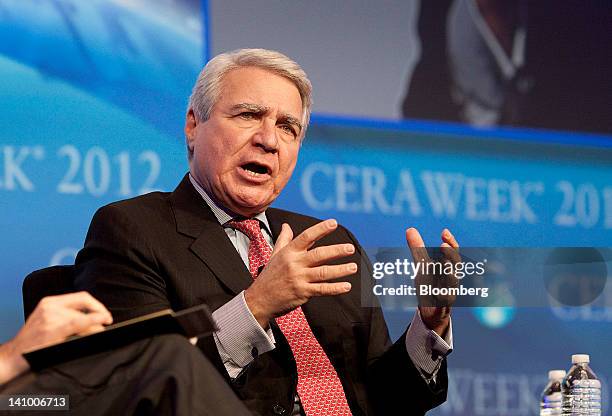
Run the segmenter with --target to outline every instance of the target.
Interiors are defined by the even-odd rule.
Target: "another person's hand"
[[[336,229],[338,225],[335,220],[325,220],[307,229],[294,239],[292,230],[288,224],[283,224],[282,229],[269,262],[254,282],[245,292],[245,299],[250,310],[263,328],[267,328],[269,320],[282,315],[305,303],[313,296],[331,296],[350,292],[351,284],[347,282],[327,282],[336,279],[356,273],[358,268],[356,263],[348,263],[337,265],[328,265],[331,260],[347,257],[355,252],[354,244],[338,244],[311,249],[316,242]]]
[[[78,292],[64,295],[45,297],[38,304],[24,325],[13,339],[0,346],[0,384],[4,383],[30,368],[21,354],[27,351],[63,340],[69,336],[77,334],[82,335],[102,330],[104,325],[112,324],[112,317],[109,311],[98,301],[86,292]]]
[[[426,326],[441,336],[443,336],[449,326],[450,318],[451,306],[454,301],[454,296],[448,296],[438,302],[432,302],[431,297],[424,302],[419,301],[419,310],[423,321]],[[424,242],[418,231],[414,228],[410,228],[406,230],[406,239],[412,253],[413,261],[423,261],[427,262],[431,261],[426,251]],[[448,229],[444,229],[441,236],[442,240],[441,249],[445,261],[449,261],[456,263],[461,260],[458,251],[459,245],[455,238]],[[419,285],[434,285],[440,287],[454,287],[457,283],[457,278],[454,276],[432,276],[421,274],[416,277],[415,287],[419,290]],[[442,278],[450,279],[442,282],[433,280]]]

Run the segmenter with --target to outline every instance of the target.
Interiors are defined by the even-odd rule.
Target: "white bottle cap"
[[[588,363],[590,362],[590,358],[588,354],[576,354],[572,355],[572,364],[583,363]]]
[[[566,371],[564,370],[552,370],[548,372],[548,377],[550,381],[554,381],[563,379],[566,375]]]

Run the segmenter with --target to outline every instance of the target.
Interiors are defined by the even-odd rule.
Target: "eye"
[[[243,112],[239,114],[238,113],[238,117],[245,120],[251,120],[255,119],[255,113],[251,112]]]
[[[296,137],[296,133],[293,127],[289,124],[280,124],[279,127],[285,132],[295,137]]]

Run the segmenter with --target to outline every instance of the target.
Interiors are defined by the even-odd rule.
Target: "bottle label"
[[[548,416],[561,415],[562,403],[562,394],[559,392],[555,392],[550,394],[543,397],[541,405],[540,416]]]
[[[589,380],[574,380],[571,385],[569,392],[563,397],[563,408],[564,412],[586,411],[600,411],[601,407],[601,384],[599,380],[587,379]]]

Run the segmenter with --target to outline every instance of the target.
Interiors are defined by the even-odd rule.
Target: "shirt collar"
[[[191,174],[189,172],[189,179],[196,190],[201,196],[205,202],[210,208],[215,216],[220,225],[225,226],[230,221],[238,217],[238,216],[226,209],[218,205],[208,194]],[[261,224],[263,224],[266,231],[270,236],[271,234],[269,224],[264,211],[254,216],[253,218],[259,220]]]

